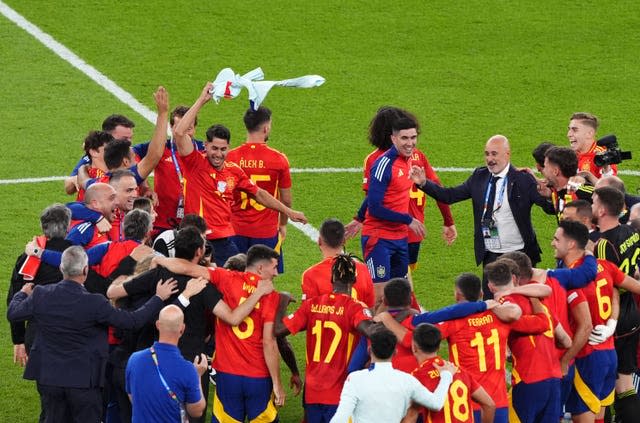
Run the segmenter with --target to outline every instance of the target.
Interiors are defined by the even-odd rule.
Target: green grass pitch
[[[153,91],[159,84],[168,88],[172,105],[192,103],[206,80],[212,80],[220,69],[230,66],[240,74],[261,65],[268,79],[280,79],[315,73],[327,78],[324,86],[311,90],[274,88],[264,103],[274,111],[272,146],[287,153],[293,168],[358,167],[371,148],[366,141],[367,123],[380,105],[391,104],[412,110],[421,120],[423,129],[419,144],[435,167],[474,167],[482,164],[483,144],[489,136],[501,132],[511,140],[515,165],[533,166],[529,151],[543,139],[564,145],[568,117],[575,111],[591,111],[602,119],[601,135],[616,132],[623,148],[639,155],[638,120],[640,113],[639,4],[631,1],[536,2],[514,1],[344,1],[194,2],[86,0],[82,2],[3,0],[7,4],[151,108]],[[0,128],[3,150],[0,156],[0,180],[67,174],[79,156],[83,137],[110,113],[124,113],[137,122],[135,141],[142,142],[151,136],[152,125],[4,17],[0,15]],[[441,219],[432,200],[427,208],[427,238],[422,247],[420,267],[415,275],[418,298],[431,309],[452,302],[452,277],[463,271],[474,271],[470,205],[465,203],[452,207],[460,237],[452,247],[445,247],[440,237]],[[49,203],[68,200],[59,181],[34,184],[0,184],[0,281],[0,295],[5,296],[15,257],[38,230],[38,214]],[[328,216],[350,221],[362,198],[359,173],[308,174],[294,174],[294,207],[304,211],[316,228]],[[13,364],[11,342],[7,324],[0,325],[0,421],[36,421],[39,408],[34,385],[21,379],[21,370]],[[277,287],[300,295],[299,280],[303,270],[320,259],[319,251],[305,235],[291,227],[285,246],[287,272],[277,279]],[[211,123],[222,122],[232,129],[232,144],[243,142],[242,114],[248,103],[243,98],[207,106],[200,116],[200,137]],[[544,252],[544,265],[552,265],[550,242],[554,220],[534,209],[534,220]],[[281,414],[284,423],[301,420],[301,399],[289,398]],[[446,186],[462,182],[467,173],[439,173]],[[304,336],[293,337],[300,365],[304,363]],[[624,176],[629,190],[636,192],[638,177]],[[636,158],[620,167],[625,170],[637,170]],[[358,242],[350,242],[348,249],[360,253]]]

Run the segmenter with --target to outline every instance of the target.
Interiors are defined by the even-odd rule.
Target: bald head
[[[510,147],[508,139],[502,135],[495,135],[490,137],[485,146],[485,160],[487,167],[492,174],[497,174],[503,171],[510,163]]]
[[[640,203],[636,203],[630,208],[629,215],[629,221],[640,219]]]
[[[104,183],[93,183],[85,192],[84,202],[88,209],[100,212],[108,221],[112,221],[112,213],[116,206],[116,192],[114,188],[108,184]]]
[[[623,193],[625,193],[625,188],[624,183],[619,177],[612,175],[608,176],[605,176],[599,179],[595,184],[595,188],[599,188],[607,186],[610,186],[617,189]]]
[[[158,329],[161,334],[180,334],[181,330],[183,329],[184,317],[182,310],[178,307],[174,305],[168,305],[161,310],[156,324]]]

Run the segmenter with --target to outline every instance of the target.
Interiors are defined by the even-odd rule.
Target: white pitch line
[[[362,173],[362,168],[290,168],[291,173],[302,174],[315,174],[338,173]],[[31,183],[38,183],[64,180],[67,176],[52,176],[48,177],[37,177],[10,179],[0,179],[0,185],[7,185]],[[472,172],[475,168],[451,167],[434,167],[435,171],[443,173],[465,173]],[[640,171],[628,170],[619,170],[618,175],[640,176]]]

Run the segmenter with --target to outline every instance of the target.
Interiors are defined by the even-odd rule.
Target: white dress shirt
[[[428,390],[413,376],[393,368],[390,362],[376,362],[372,367],[351,373],[348,377],[342,391],[338,408],[330,423],[348,423],[349,417],[353,417],[353,423],[398,423],[405,416],[412,400],[432,410],[440,410],[444,404],[453,375],[447,371],[441,372],[439,385],[433,393]]]
[[[505,253],[524,249],[524,242],[514,218],[508,199],[508,186],[505,186],[505,181],[508,185],[507,174],[511,166],[509,163],[502,171],[494,176],[500,178],[496,183],[496,192],[493,209],[493,215],[498,231],[498,235],[500,240],[501,248],[489,250],[495,253]],[[500,193],[503,192],[502,199],[502,204],[500,204]]]

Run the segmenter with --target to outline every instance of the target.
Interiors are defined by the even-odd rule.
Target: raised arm
[[[138,172],[143,179],[147,178],[157,165],[162,157],[164,149],[167,133],[169,102],[167,91],[164,87],[160,86],[154,94],[154,98],[158,112],[154,132],[145,157],[137,163]]]
[[[186,156],[192,153],[195,147],[194,146],[191,138],[188,134],[189,128],[193,126],[196,118],[200,110],[212,97],[210,91],[214,85],[210,82],[207,82],[202,90],[200,95],[196,101],[179,122],[175,126],[173,130],[175,140],[178,152],[181,156]]]

